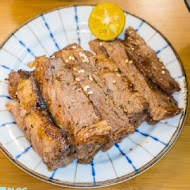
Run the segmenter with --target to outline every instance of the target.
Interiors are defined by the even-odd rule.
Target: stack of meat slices
[[[9,78],[9,93],[14,100],[7,105],[8,110],[12,113],[18,125],[23,131],[35,150],[42,158],[49,170],[68,165],[73,159],[77,158],[79,163],[86,164],[90,163],[95,155],[100,149],[105,151],[112,147],[115,143],[119,142],[128,135],[134,132],[141,122],[146,121],[152,124],[166,118],[174,116],[180,113],[181,111],[171,94],[172,93],[180,90],[178,83],[171,77],[161,61],[157,58],[156,54],[132,28],[127,28],[124,42],[118,39],[111,42],[106,42],[98,40],[94,40],[89,43],[91,49],[95,54],[84,50],[77,44],[72,44],[57,52],[50,59],[44,56],[36,58],[33,64],[36,68],[33,72],[18,71],[10,73]]]

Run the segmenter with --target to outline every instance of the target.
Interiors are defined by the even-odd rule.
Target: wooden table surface
[[[110,0],[129,12],[141,17],[153,25],[165,35],[177,51],[182,61],[186,71],[188,79],[190,80],[190,14],[185,5],[183,0],[118,0],[112,1]],[[116,185],[99,189],[112,190],[120,189],[131,190],[189,190],[190,188],[190,115],[188,113],[184,127],[177,141],[170,151],[159,162],[146,172],[135,178],[117,185]],[[0,0],[0,44],[6,39],[6,37],[27,20],[45,11],[61,6],[72,4],[87,4],[93,2],[89,0],[78,1],[80,0],[39,0]],[[49,189],[53,190],[62,189],[68,189],[51,185],[34,178],[22,171],[0,152],[0,187],[4,186],[7,187],[27,187],[28,190],[36,190]],[[103,1],[94,0],[93,3],[97,3]]]

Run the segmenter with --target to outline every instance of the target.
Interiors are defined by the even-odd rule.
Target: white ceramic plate
[[[124,181],[136,176],[152,166],[166,153],[176,140],[182,128],[186,113],[187,97],[187,88],[186,77],[180,60],[172,46],[158,31],[143,20],[126,12],[126,21],[125,28],[132,26],[157,53],[159,57],[171,74],[180,84],[181,91],[173,95],[183,110],[182,114],[172,118],[161,121],[154,126],[150,126],[145,122],[137,129],[135,133],[124,139],[123,141],[104,153],[100,151],[95,157],[92,163],[88,165],[77,164],[76,160],[72,162],[69,166],[49,172],[45,164],[43,164],[42,160],[34,151],[22,132],[16,124],[12,116],[5,108],[5,104],[10,101],[8,90],[8,84],[5,79],[11,71],[20,69],[31,70],[27,67],[27,63],[34,60],[36,56],[46,55],[49,56],[56,51],[71,43],[77,42],[85,49],[89,50],[88,42],[95,38],[91,33],[88,27],[88,19],[93,7],[94,6],[71,6],[56,9],[41,15],[27,22],[10,36],[2,45],[0,51],[0,144],[3,151],[8,157],[12,161],[23,170],[37,178],[56,185],[74,187],[93,187],[106,186]],[[122,39],[124,38],[124,31],[119,37]]]

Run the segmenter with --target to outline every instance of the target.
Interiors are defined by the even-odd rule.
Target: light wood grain
[[[125,10],[141,17],[153,25],[163,33],[174,46],[183,62],[188,78],[190,77],[190,14],[186,8],[183,0],[117,0],[113,1],[109,0],[115,3]],[[190,114],[188,114],[184,127],[176,143],[163,159],[146,172],[131,180],[120,184],[103,188],[100,189],[109,190],[115,190],[117,189],[126,190],[189,190],[190,188]],[[2,43],[8,35],[27,20],[45,11],[61,6],[72,4],[86,4],[93,2],[89,0],[78,1],[80,0],[71,1],[55,0],[32,0],[28,1],[24,0],[0,0],[0,43]],[[13,187],[26,187],[30,190],[39,190],[46,189],[57,190],[61,188],[35,179],[19,169],[0,152],[0,186]],[[102,1],[94,0],[93,3],[103,2]]]

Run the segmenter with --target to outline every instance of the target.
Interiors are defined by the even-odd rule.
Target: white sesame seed
[[[93,79],[91,75],[89,75],[89,80],[92,81],[93,81]]]
[[[122,76],[118,73],[117,72],[117,76],[121,77]]]
[[[73,68],[73,70],[78,71],[76,68]]]
[[[130,59],[129,64],[132,64],[134,62],[131,60]]]
[[[104,44],[101,42],[99,42],[99,45],[102,46]]]
[[[126,112],[127,114],[128,110],[124,108],[124,112]]]
[[[81,69],[77,72],[79,73],[83,73],[86,72],[82,69]]]
[[[76,49],[76,46],[72,46],[73,49]]]
[[[160,67],[163,69],[165,69],[165,66]]]
[[[77,77],[77,78],[74,79],[79,82],[80,80],[81,79]]]
[[[166,71],[162,70],[162,74],[165,74],[165,72]]]
[[[125,63],[128,63],[129,60],[127,59],[126,58]]]
[[[80,52],[79,51],[79,56],[85,58],[83,57],[87,57],[86,56],[84,53]]]
[[[89,62],[88,58],[84,53],[80,52],[79,51],[79,56],[83,58],[82,62]]]
[[[83,59],[82,61],[83,63],[88,61],[85,60],[87,59]]]
[[[72,90],[75,90],[76,88],[76,86],[74,86],[73,85]]]
[[[86,56],[85,60],[88,64],[89,61],[88,58]]]
[[[72,56],[69,56],[69,60],[74,60],[76,59]]]
[[[111,81],[113,82],[114,85],[116,82],[116,80]]]
[[[89,95],[94,93],[92,92],[94,91],[89,91],[88,93]]]
[[[87,89],[91,87],[87,85],[84,87],[84,91],[85,91],[89,90]]]
[[[66,58],[65,62],[68,63],[69,62]]]

